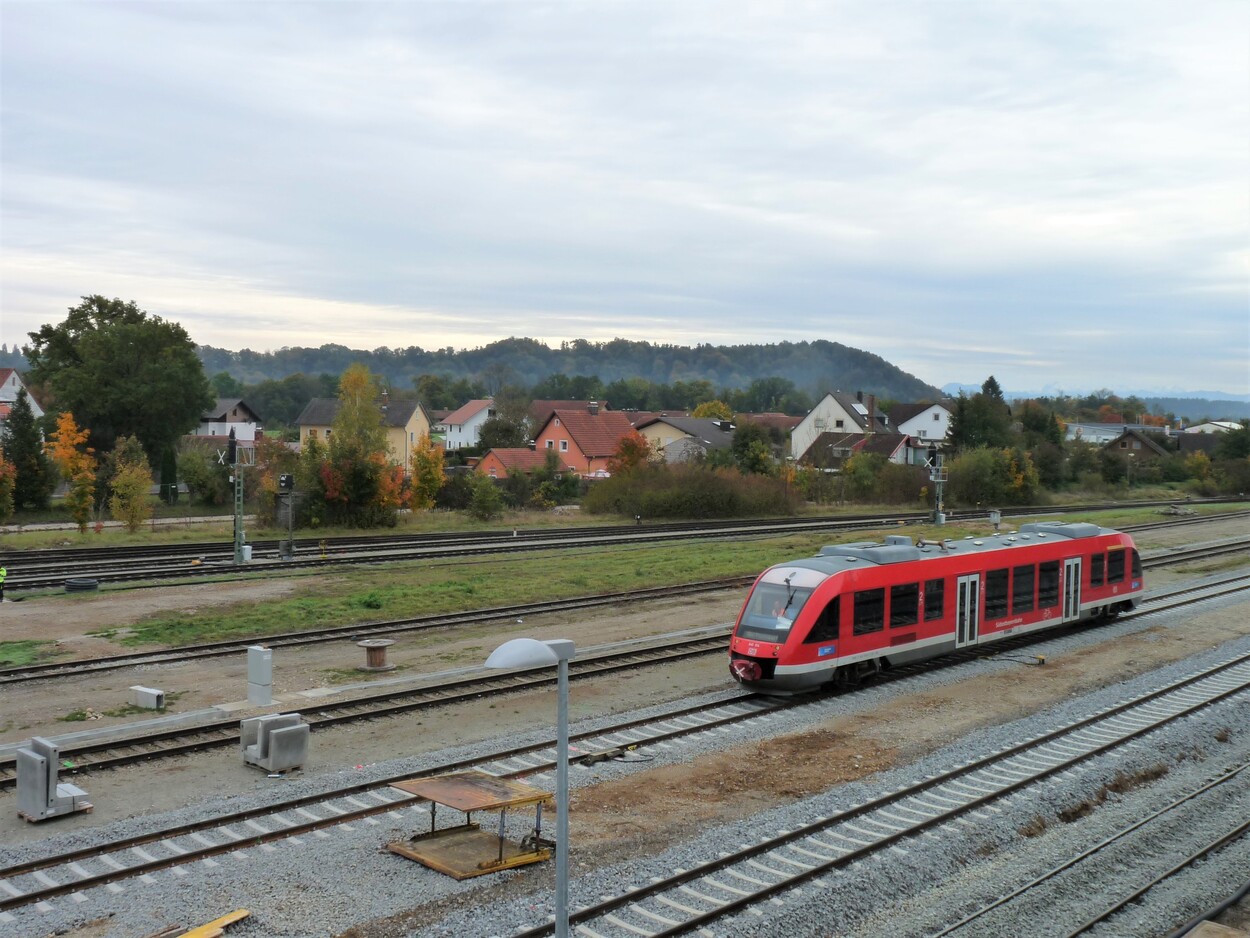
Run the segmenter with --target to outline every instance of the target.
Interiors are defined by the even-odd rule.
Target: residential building
[[[420,402],[412,400],[390,401],[385,393],[379,403],[391,460],[394,464],[409,468],[412,453],[422,436],[431,435],[432,425],[428,413]],[[311,438],[325,444],[331,438],[334,420],[340,408],[340,401],[336,398],[313,398],[296,419],[301,449]]]
[[[227,437],[232,429],[235,433],[236,440],[250,442],[263,435],[260,416],[242,399],[228,399],[218,398],[213,408],[205,412],[201,417],[200,423],[192,435],[196,436]]]
[[[539,450],[523,447],[519,448],[493,448],[481,457],[474,470],[495,479],[504,479],[512,471],[518,471],[527,474],[545,468],[547,456],[546,450]],[[560,467],[561,472],[571,471],[561,460]]]
[[[570,470],[584,476],[606,475],[608,460],[613,456],[622,439],[633,430],[629,417],[621,411],[602,411],[597,403],[591,402],[583,409],[556,409],[548,417],[535,436],[536,450],[554,449]]]
[[[1241,429],[1241,424],[1233,421],[1214,420],[1194,425],[1184,428],[1183,433],[1188,434],[1209,434],[1233,431]]]
[[[650,444],[653,451],[663,456],[665,462],[673,463],[686,462],[706,456],[710,451],[729,449],[735,427],[732,421],[708,418],[698,418],[661,414],[648,420],[634,423],[635,428]]]
[[[892,430],[890,423],[885,415],[876,411],[874,396],[858,392],[853,396],[837,391],[826,394],[817,404],[795,427],[791,435],[790,457],[801,459],[821,434],[826,432],[867,434]]]
[[[481,399],[470,401],[461,407],[451,412],[435,423],[436,430],[442,434],[444,449],[451,451],[477,446],[482,425],[496,413],[493,399]]]
[[[890,412],[889,417],[894,432],[907,435],[924,444],[934,443],[941,444],[948,436],[952,414],[951,409],[944,403],[902,403],[894,405]]]
[[[0,368],[0,427],[5,422],[12,405],[17,399],[19,391],[26,390],[28,402],[36,420],[43,416],[44,412],[39,404],[26,388],[18,372],[12,368]]]

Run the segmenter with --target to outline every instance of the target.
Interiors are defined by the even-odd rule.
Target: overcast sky
[[[16,344],[91,293],[120,297],[185,326],[195,342],[232,349],[307,346],[466,348],[509,337],[733,344],[826,339],[871,351],[934,385],[996,377],[1007,390],[1206,390],[1250,394],[1250,5],[1241,0],[931,0],[794,3],[728,0],[645,2],[13,2],[2,0],[0,343]]]

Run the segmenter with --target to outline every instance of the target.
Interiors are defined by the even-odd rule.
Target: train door
[[[1063,614],[1062,621],[1073,621],[1079,619],[1081,607],[1081,557],[1065,559],[1064,564],[1063,587]]]
[[[957,577],[956,584],[955,621],[956,625],[956,648],[977,643],[979,622],[980,574]]]

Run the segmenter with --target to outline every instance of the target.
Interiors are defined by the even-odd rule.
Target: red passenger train
[[[990,644],[1007,636],[1089,619],[1113,617],[1138,605],[1143,589],[1140,557],[1130,536],[1089,523],[1040,522],[1022,525],[1020,531],[961,541],[917,542],[906,536],[888,536],[883,543],[867,542],[824,547],[817,556],[771,566],[757,578],[737,619],[730,646],[730,672],[739,683],[764,692],[793,693],[853,683],[888,666],[920,660],[972,645]]]

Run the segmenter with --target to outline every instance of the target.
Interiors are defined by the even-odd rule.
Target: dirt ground
[[[1250,633],[1250,618],[1245,606],[1195,616],[1185,630],[1156,628],[1133,638],[1104,642],[1030,668],[899,697],[877,708],[793,735],[698,758],[690,764],[637,771],[631,778],[576,788],[570,812],[576,869],[660,851],[712,822],[727,822],[915,759],[983,725],[1004,722]],[[724,594],[677,602],[650,603],[578,616],[543,616],[504,625],[495,622],[426,638],[401,636],[389,656],[401,669],[382,676],[354,675],[365,653],[349,642],[274,652],[274,678],[282,709],[315,709],[316,697],[299,696],[315,688],[343,690],[342,681],[412,680],[435,672],[480,664],[493,647],[512,636],[573,639],[580,650],[603,643],[707,624],[731,622],[742,595]],[[55,718],[87,706],[97,713],[123,706],[133,683],[156,687],[178,696],[170,711],[184,712],[242,701],[246,696],[245,661],[219,660],[136,669],[74,682],[43,682],[18,690],[0,689],[0,742],[15,742],[34,734],[53,735],[140,719],[134,716],[66,723]],[[311,772],[347,770],[390,758],[552,725],[554,694],[535,691],[321,732],[313,739]],[[97,646],[85,631],[124,626],[153,611],[196,608],[294,593],[299,582],[269,581],[234,585],[193,586],[7,603],[0,610],[3,638],[50,637],[78,651]],[[217,752],[82,777],[77,781],[92,794],[96,811],[59,820],[56,833],[197,802],[206,794],[246,793],[277,784],[242,766],[240,759]],[[571,719],[619,712],[730,686],[724,659],[717,656],[572,684]],[[1242,523],[1225,522],[1138,537],[1143,551],[1242,534]],[[12,819],[0,795],[0,840],[39,840],[43,831]],[[419,922],[412,918],[353,930],[353,938],[383,938]],[[1208,572],[1194,568],[1157,571],[1148,580],[1153,588]],[[501,880],[500,895],[517,887]]]

